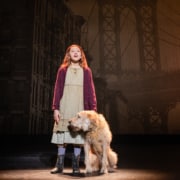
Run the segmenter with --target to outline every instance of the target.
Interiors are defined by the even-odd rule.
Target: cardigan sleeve
[[[56,110],[55,109],[59,110],[60,107],[59,107],[61,96],[62,98],[64,87],[65,77],[65,73],[64,69],[60,68],[59,67],[57,74],[54,88],[54,92],[52,106],[52,110]]]
[[[84,81],[84,85],[85,89],[84,92],[85,90],[84,95],[85,96],[84,99],[85,103],[84,107],[85,105],[85,110],[93,110],[97,111],[97,104],[96,95],[94,83],[91,69],[90,68],[86,69],[86,71]]]

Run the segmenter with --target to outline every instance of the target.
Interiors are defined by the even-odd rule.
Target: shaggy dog
[[[84,145],[85,161],[86,173],[100,172],[101,173],[107,173],[111,171],[116,167],[118,159],[117,154],[112,150],[110,146],[112,139],[112,134],[110,130],[109,126],[107,122],[102,114],[99,114],[94,111],[90,111],[85,110],[87,111],[81,111],[77,114],[78,115],[70,120],[69,121],[69,128],[73,131],[81,131],[85,132],[85,141]]]

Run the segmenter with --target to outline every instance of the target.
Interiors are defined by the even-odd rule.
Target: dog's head
[[[97,113],[94,111],[90,111],[90,110],[88,111],[81,111],[73,118],[69,120],[69,129],[73,131],[81,131],[81,130],[85,132],[90,131],[92,128],[97,122],[96,123],[97,117]]]

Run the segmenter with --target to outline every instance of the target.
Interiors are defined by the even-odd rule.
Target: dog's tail
[[[117,168],[118,156],[116,152],[115,152],[111,149],[110,148],[108,155],[108,160],[110,169],[111,168]]]

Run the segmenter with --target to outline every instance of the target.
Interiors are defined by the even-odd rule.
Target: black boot
[[[72,159],[72,163],[73,175],[75,176],[80,174],[79,164],[80,156],[81,155],[75,156],[73,153]]]
[[[55,168],[54,167],[51,171],[51,175],[52,174],[62,173],[63,172],[64,164],[64,155],[59,155],[58,154],[56,163]]]

